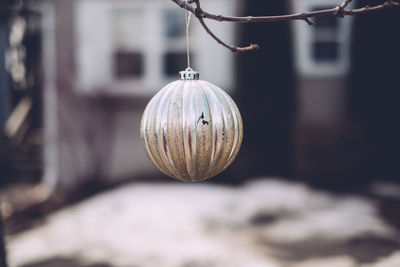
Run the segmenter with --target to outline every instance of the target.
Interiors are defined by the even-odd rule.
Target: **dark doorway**
[[[257,23],[240,25],[240,45],[247,45],[254,42],[262,48],[258,51],[237,55],[238,91],[238,104],[243,116],[244,130],[244,138],[240,158],[246,158],[246,175],[277,175],[287,177],[293,175],[294,147],[294,123],[296,106],[295,101],[294,76],[292,49],[292,40],[290,30],[290,24],[286,22],[279,22],[275,23]],[[288,14],[289,10],[285,1],[261,1],[251,0],[245,2],[242,15],[249,15]]]

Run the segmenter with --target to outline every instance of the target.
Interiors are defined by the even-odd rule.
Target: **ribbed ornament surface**
[[[141,123],[141,137],[144,148],[151,161],[164,173],[173,178],[185,181],[201,181],[216,175],[221,172],[232,163],[238,152],[242,141],[243,129],[241,116],[236,105],[227,93],[211,83],[201,80],[179,80],[169,84],[159,91],[149,102],[144,112]]]

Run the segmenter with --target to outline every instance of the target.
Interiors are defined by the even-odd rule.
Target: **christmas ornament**
[[[236,105],[229,95],[215,85],[199,79],[199,73],[190,68],[189,37],[190,12],[186,12],[186,47],[188,68],[180,73],[180,79],[167,85],[156,94],[149,102],[142,117],[140,133],[142,142],[145,152],[158,169],[173,178],[184,181],[201,181],[216,175],[229,166],[235,158],[239,150],[242,140],[243,131],[241,115]]]
[[[188,68],[180,73],[180,79],[167,85],[156,94],[149,102],[144,112],[141,123],[141,138],[145,151],[152,162],[164,173],[171,177],[184,181],[201,181],[216,175],[229,166],[235,158],[239,150],[242,140],[243,131],[241,115],[234,101],[221,89],[207,81],[199,80],[199,73]]]

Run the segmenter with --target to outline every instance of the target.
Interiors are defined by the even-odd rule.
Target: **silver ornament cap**
[[[179,74],[181,80],[199,80],[199,72],[193,70],[193,69],[189,67],[184,70],[185,71],[180,71]]]

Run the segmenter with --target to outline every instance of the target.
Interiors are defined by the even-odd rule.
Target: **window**
[[[311,26],[304,23],[293,23],[295,38],[295,44],[296,68],[301,75],[310,76],[329,76],[344,75],[348,72],[349,62],[350,36],[352,18],[350,17],[345,20],[332,16],[322,17],[311,18],[315,25]],[[294,13],[300,13],[306,11],[311,11],[327,9],[337,6],[337,0],[296,0],[291,2],[293,3]],[[351,2],[349,8],[351,8]]]
[[[338,42],[332,41],[333,42],[318,41],[314,42],[312,48],[313,54],[312,54],[315,61],[320,62],[326,61],[330,61],[335,62],[338,58],[338,54],[339,46]]]
[[[115,79],[139,78],[143,75],[144,69],[144,65],[143,52],[141,51],[141,47],[143,32],[143,28],[142,26],[144,22],[143,15],[143,11],[139,9],[115,9],[112,11],[113,51],[113,75]]]
[[[187,65],[186,46],[186,32],[185,17],[184,12],[181,12],[181,10],[165,10],[163,14],[163,21],[164,35],[166,46],[166,50],[163,56],[163,73],[168,79],[176,78],[179,72],[185,69]],[[192,66],[194,61],[193,58],[193,54],[190,55]]]
[[[76,14],[74,23],[76,38],[76,47],[75,52],[77,68],[76,88],[80,92],[87,94],[96,94],[125,95],[145,97],[149,97],[157,92],[168,83],[178,78],[178,72],[186,68],[186,37],[185,12],[177,8],[167,1],[163,0],[154,0],[150,1],[136,0],[103,1],[91,0],[79,0],[74,6]],[[192,23],[190,29],[190,38],[191,64],[203,77],[210,80],[227,90],[233,89],[232,79],[233,73],[233,57],[231,53],[207,36],[197,23]],[[212,27],[222,39],[233,42],[234,32],[234,24],[223,25],[216,22]],[[223,0],[219,1],[205,0],[211,8],[217,9],[224,8],[227,13],[235,14],[237,7],[237,1]]]
[[[130,52],[116,51],[113,58],[114,65],[113,67],[114,73],[114,77],[121,79],[124,78],[132,78],[139,77],[143,75],[143,54],[136,52]]]
[[[174,10],[166,10],[163,15],[164,36],[170,39],[176,38],[180,38],[185,37],[185,16],[183,12],[179,12]]]
[[[113,47],[120,49],[131,49],[141,45],[145,31],[143,25],[145,24],[144,15],[144,10],[140,9],[131,8],[129,9],[116,8],[112,10],[112,29]]]
[[[317,17],[313,20],[315,24],[313,28],[312,44],[309,49],[312,49],[312,58],[317,62],[334,62],[339,60],[339,44],[337,40],[338,38],[338,18],[334,17]],[[312,9],[313,11],[318,10],[326,9],[332,7],[322,6],[317,6]]]
[[[324,28],[329,29],[336,30],[338,25],[338,18],[333,16],[322,16],[320,17],[316,17],[313,19],[314,23],[315,23],[314,28],[318,30],[318,29],[322,29]],[[333,8],[331,7],[322,6],[320,7],[315,8],[311,11],[314,11],[324,9]]]

